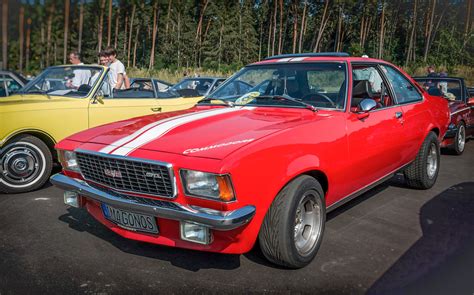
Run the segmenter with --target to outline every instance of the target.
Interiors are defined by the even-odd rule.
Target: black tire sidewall
[[[313,260],[318,251],[321,244],[324,233],[326,217],[324,195],[321,186],[314,178],[309,177],[302,180],[302,182],[289,190],[288,194],[291,199],[286,214],[285,227],[286,225],[285,234],[288,236],[286,248],[290,250],[289,253],[291,259],[301,266],[305,266]],[[321,210],[321,231],[318,239],[309,254],[305,256],[300,255],[296,247],[294,239],[294,223],[296,215],[297,206],[304,196],[306,192],[311,192],[316,198],[320,198]]]

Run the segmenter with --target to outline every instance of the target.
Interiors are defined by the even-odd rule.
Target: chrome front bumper
[[[55,174],[50,179],[52,184],[64,190],[74,192],[80,195],[112,206],[124,210],[141,213],[163,218],[181,221],[187,221],[192,222],[206,226],[212,229],[224,231],[237,228],[249,222],[253,217],[255,213],[255,207],[250,205],[231,211],[221,211],[194,206],[185,206],[175,202],[155,200],[156,199],[142,198],[122,195],[109,191],[98,189],[89,185],[84,181],[69,177],[62,174]]]

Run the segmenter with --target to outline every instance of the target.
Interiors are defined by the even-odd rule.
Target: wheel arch
[[[286,181],[280,188],[275,196],[279,193],[290,183],[298,177],[306,175],[311,177],[317,180],[320,184],[323,190],[325,199],[329,188],[329,181],[327,175],[321,169],[317,168],[312,168],[307,170],[301,171],[288,179]]]
[[[325,197],[327,193],[329,188],[329,183],[327,175],[321,170],[318,170],[314,169],[316,170],[311,170],[307,171],[300,175],[307,175],[312,177],[316,179],[320,184],[323,190]],[[295,177],[295,178],[299,176],[299,175]]]
[[[430,132],[434,132],[437,136],[439,139],[440,135],[440,131],[438,127],[432,127],[430,130]]]
[[[36,137],[45,143],[48,148],[49,149],[54,160],[57,160],[57,156],[54,149],[56,142],[53,137],[49,134],[41,130],[37,129],[24,129],[15,132],[6,137],[2,144],[3,146],[7,144],[12,140],[22,135],[30,135]]]

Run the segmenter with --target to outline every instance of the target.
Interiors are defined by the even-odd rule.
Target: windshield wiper
[[[233,107],[235,106],[233,102],[221,99],[209,97],[207,98],[205,98],[197,102],[199,103],[197,104],[201,103],[210,102],[216,100],[221,102],[225,105],[230,106],[228,107]]]
[[[317,112],[318,110],[316,107],[310,104],[304,102],[298,99],[297,99],[285,94],[281,94],[283,95],[263,95],[255,97],[255,99],[272,99],[270,100],[277,99],[283,99],[289,101],[305,106],[305,108],[310,110],[314,112]]]

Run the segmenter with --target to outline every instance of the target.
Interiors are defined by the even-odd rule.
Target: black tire
[[[51,173],[53,159],[50,151],[46,144],[38,138],[30,135],[21,135],[8,142],[2,149],[0,155],[0,192],[5,193],[22,193],[38,189],[44,185]]]
[[[452,149],[456,155],[460,155],[464,152],[466,140],[466,130],[465,125],[463,122],[459,122],[457,126],[457,131],[456,135],[454,139],[454,143]]]
[[[440,152],[439,143],[436,135],[434,132],[430,132],[424,141],[420,149],[414,162],[411,163],[404,171],[405,180],[410,187],[418,189],[430,189],[435,183],[439,172],[440,162]],[[436,168],[429,164],[429,160],[435,160]]]
[[[265,216],[259,235],[259,241],[262,252],[267,259],[275,264],[290,268],[302,268],[311,262],[315,256],[320,246],[324,232],[326,217],[324,194],[321,186],[317,180],[307,175],[303,175],[295,179],[285,186],[276,197]],[[302,224],[301,219],[297,219],[298,214],[296,210],[300,208],[302,202],[304,207],[320,215],[313,220],[318,219],[318,224],[309,228],[307,237],[313,234],[313,230],[318,231],[314,241],[310,240],[305,244],[308,250],[298,249],[297,242],[297,226]],[[317,208],[309,201],[313,200]],[[304,226],[303,233],[307,228]]]

